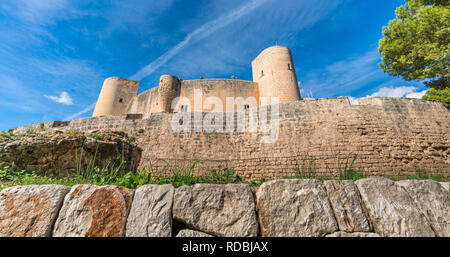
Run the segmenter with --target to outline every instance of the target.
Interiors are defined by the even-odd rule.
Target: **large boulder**
[[[324,236],[338,230],[338,226],[334,216],[333,211],[328,199],[324,185],[317,180],[275,180],[267,182],[260,186],[256,194],[261,231],[261,235],[267,237],[313,237]]]
[[[129,216],[127,221],[126,232],[126,237],[172,237],[172,219],[171,210],[173,201],[174,189],[173,185],[146,185],[138,188],[135,193]]]
[[[126,221],[130,208],[133,195],[133,190],[117,186],[75,185],[66,196],[62,207],[54,228],[53,236],[58,237],[118,237],[125,236],[125,229]]]
[[[330,180],[324,182],[330,202],[334,212],[340,231],[351,232],[367,232],[371,231],[371,225],[363,210],[361,197],[357,187],[353,181],[349,180],[342,181],[336,180]]]
[[[450,237],[450,193],[437,182],[430,180],[403,180],[396,183],[404,188],[414,200],[416,204],[428,219],[437,236]]]
[[[62,204],[64,197],[71,188],[59,185],[33,185],[29,186],[17,186],[4,189],[0,193],[0,237],[47,237],[51,236],[52,228]]]
[[[425,216],[420,210],[414,201],[403,187],[397,184],[393,181],[385,178],[368,178],[355,181],[361,195],[364,205],[376,233],[381,236],[398,237],[429,237],[436,236]]]
[[[197,184],[193,186],[184,186],[180,187],[175,190],[173,209],[173,218],[185,224],[189,227],[196,229],[215,236],[238,237],[254,237],[258,235],[258,225],[256,215],[254,198],[249,186],[245,184],[231,184],[223,185]]]

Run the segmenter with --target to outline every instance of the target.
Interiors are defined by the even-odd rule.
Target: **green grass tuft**
[[[82,131],[81,130],[73,129],[71,130],[70,130],[64,133],[71,136],[74,136],[82,134]]]

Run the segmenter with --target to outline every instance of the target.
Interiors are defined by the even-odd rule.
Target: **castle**
[[[212,108],[205,108],[203,103],[194,103],[194,90],[201,90],[203,98],[212,97],[218,98],[223,105],[222,110],[226,110],[226,97],[247,99],[252,96],[256,101],[256,105],[261,105],[260,98],[278,97],[279,103],[286,103],[301,100],[295,68],[290,49],[283,46],[272,46],[261,52],[252,62],[253,82],[234,79],[205,79],[184,81],[172,75],[164,75],[160,77],[159,86],[148,90],[138,95],[139,82],[116,77],[112,77],[105,80],[94,111],[93,116],[113,116],[129,114],[142,114],[144,118],[153,113],[161,112],[172,113],[195,109],[195,107],[181,104],[172,104],[174,99],[181,97],[186,98],[203,112],[210,112]],[[235,111],[242,106],[233,106]]]
[[[239,176],[247,180],[266,178],[282,178],[286,176],[297,176],[300,171],[313,171],[318,176],[329,177],[347,165],[356,170],[361,170],[372,176],[407,176],[414,175],[418,169],[436,172],[448,176],[450,172],[450,112],[442,102],[407,98],[370,97],[358,99],[359,105],[352,105],[347,97],[328,98],[324,99],[301,98],[290,49],[280,46],[274,46],[263,51],[252,63],[254,82],[234,79],[206,79],[183,81],[173,76],[165,75],[161,77],[160,85],[138,95],[139,82],[116,78],[105,79],[93,117],[64,121],[52,121],[15,128],[14,132],[40,131],[60,133],[74,131],[83,131],[89,133],[98,133],[109,131],[126,133],[142,151],[138,159],[138,169],[151,169],[155,176],[172,174],[170,167],[197,164],[197,173],[220,166],[234,168]],[[266,97],[279,97],[279,104],[270,103],[271,109],[278,110],[278,115],[269,118],[276,125],[277,139],[271,143],[262,143],[261,139],[271,132],[250,129],[252,112],[222,112],[209,110],[204,102],[195,102],[192,111],[173,99],[184,97],[192,101],[199,89],[206,98],[214,97],[226,104],[226,98],[257,98],[255,110],[264,110],[265,103],[260,100]],[[33,164],[53,169],[46,157],[56,154],[46,154],[45,158]],[[0,151],[0,155],[16,158],[18,154]],[[178,131],[174,130],[174,123],[191,129]],[[211,123],[219,130],[210,130],[203,125]],[[189,116],[186,123],[178,121],[179,116]],[[206,116],[214,116],[217,120],[207,120]],[[200,116],[197,107],[201,104],[202,112]],[[199,123],[194,116],[204,117]],[[243,125],[244,130],[238,130],[238,123]],[[54,151],[60,148],[53,146]]]

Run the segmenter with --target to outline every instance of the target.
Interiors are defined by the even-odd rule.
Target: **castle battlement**
[[[296,101],[301,99],[297,78],[291,52],[289,48],[282,46],[274,46],[266,49],[252,61],[253,81],[249,81],[234,79],[209,79],[183,80],[171,75],[164,75],[160,77],[159,86],[148,90],[138,95],[139,82],[115,77],[106,79],[101,90],[93,116],[113,116],[129,114],[142,114],[145,118],[152,113],[161,112],[170,113],[184,111],[183,103],[177,104],[172,102],[177,98],[184,98],[194,105],[190,109],[199,108],[204,112],[209,112],[213,109],[203,107],[203,102],[194,104],[194,91],[199,89],[204,97],[214,97],[224,104],[222,110],[226,109],[226,98],[237,98],[241,97],[245,99],[250,97],[256,99],[256,105],[261,105],[259,99],[277,97],[280,103]]]

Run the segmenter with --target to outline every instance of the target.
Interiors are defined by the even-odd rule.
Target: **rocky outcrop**
[[[124,170],[136,169],[139,164],[142,150],[130,141],[126,134],[117,132],[101,132],[83,133],[79,132],[67,133],[43,133],[24,135],[18,135],[0,136],[0,166],[5,165],[18,170],[26,169],[52,175],[63,175],[76,172],[78,167],[84,170],[89,164],[95,167],[103,168],[123,165]]]
[[[33,185],[31,186],[19,186],[8,188],[0,192],[0,237],[46,237],[51,236],[51,231],[57,217],[65,195],[71,188],[58,185],[43,185],[41,186]]]
[[[172,237],[172,218],[171,214],[173,199],[174,189],[172,185],[146,185],[140,187],[136,190],[127,223],[126,232],[126,237]]]
[[[324,182],[330,202],[334,212],[334,215],[338,224],[340,231],[351,232],[367,232],[371,231],[370,223],[363,210],[361,197],[357,188],[354,182],[350,180],[343,181],[333,180]]]
[[[440,183],[430,180],[403,180],[395,183],[406,189],[408,193],[422,212],[426,216],[437,236],[446,237],[450,237],[450,194],[446,189],[442,187]]]
[[[77,185],[73,187],[65,197],[64,202],[54,228],[53,236],[58,237],[118,237],[125,236],[125,226],[133,195],[133,191],[122,187],[114,186]]]
[[[253,195],[249,186],[245,184],[212,185],[208,184],[198,184],[193,186],[183,186],[175,190],[173,209],[173,218],[181,222],[190,227],[215,236],[240,237],[254,237],[258,235],[258,226],[255,209],[255,204]]]
[[[334,216],[333,211],[328,199],[325,187],[317,180],[275,180],[264,183],[256,193],[257,208],[259,213],[259,218],[261,230],[261,235],[267,237],[311,237],[324,236],[338,230],[338,226]]]
[[[177,237],[213,237],[213,236],[206,233],[205,233],[198,231],[187,229],[181,229],[176,236]]]
[[[374,227],[376,233],[381,236],[424,237],[429,237],[436,236],[425,216],[417,206],[415,202],[404,188],[391,180],[383,178],[369,178],[356,181],[356,184],[359,190],[366,210]]]
[[[359,232],[350,233],[346,232],[339,231],[329,235],[326,235],[326,237],[379,237],[379,235],[375,233]]]

